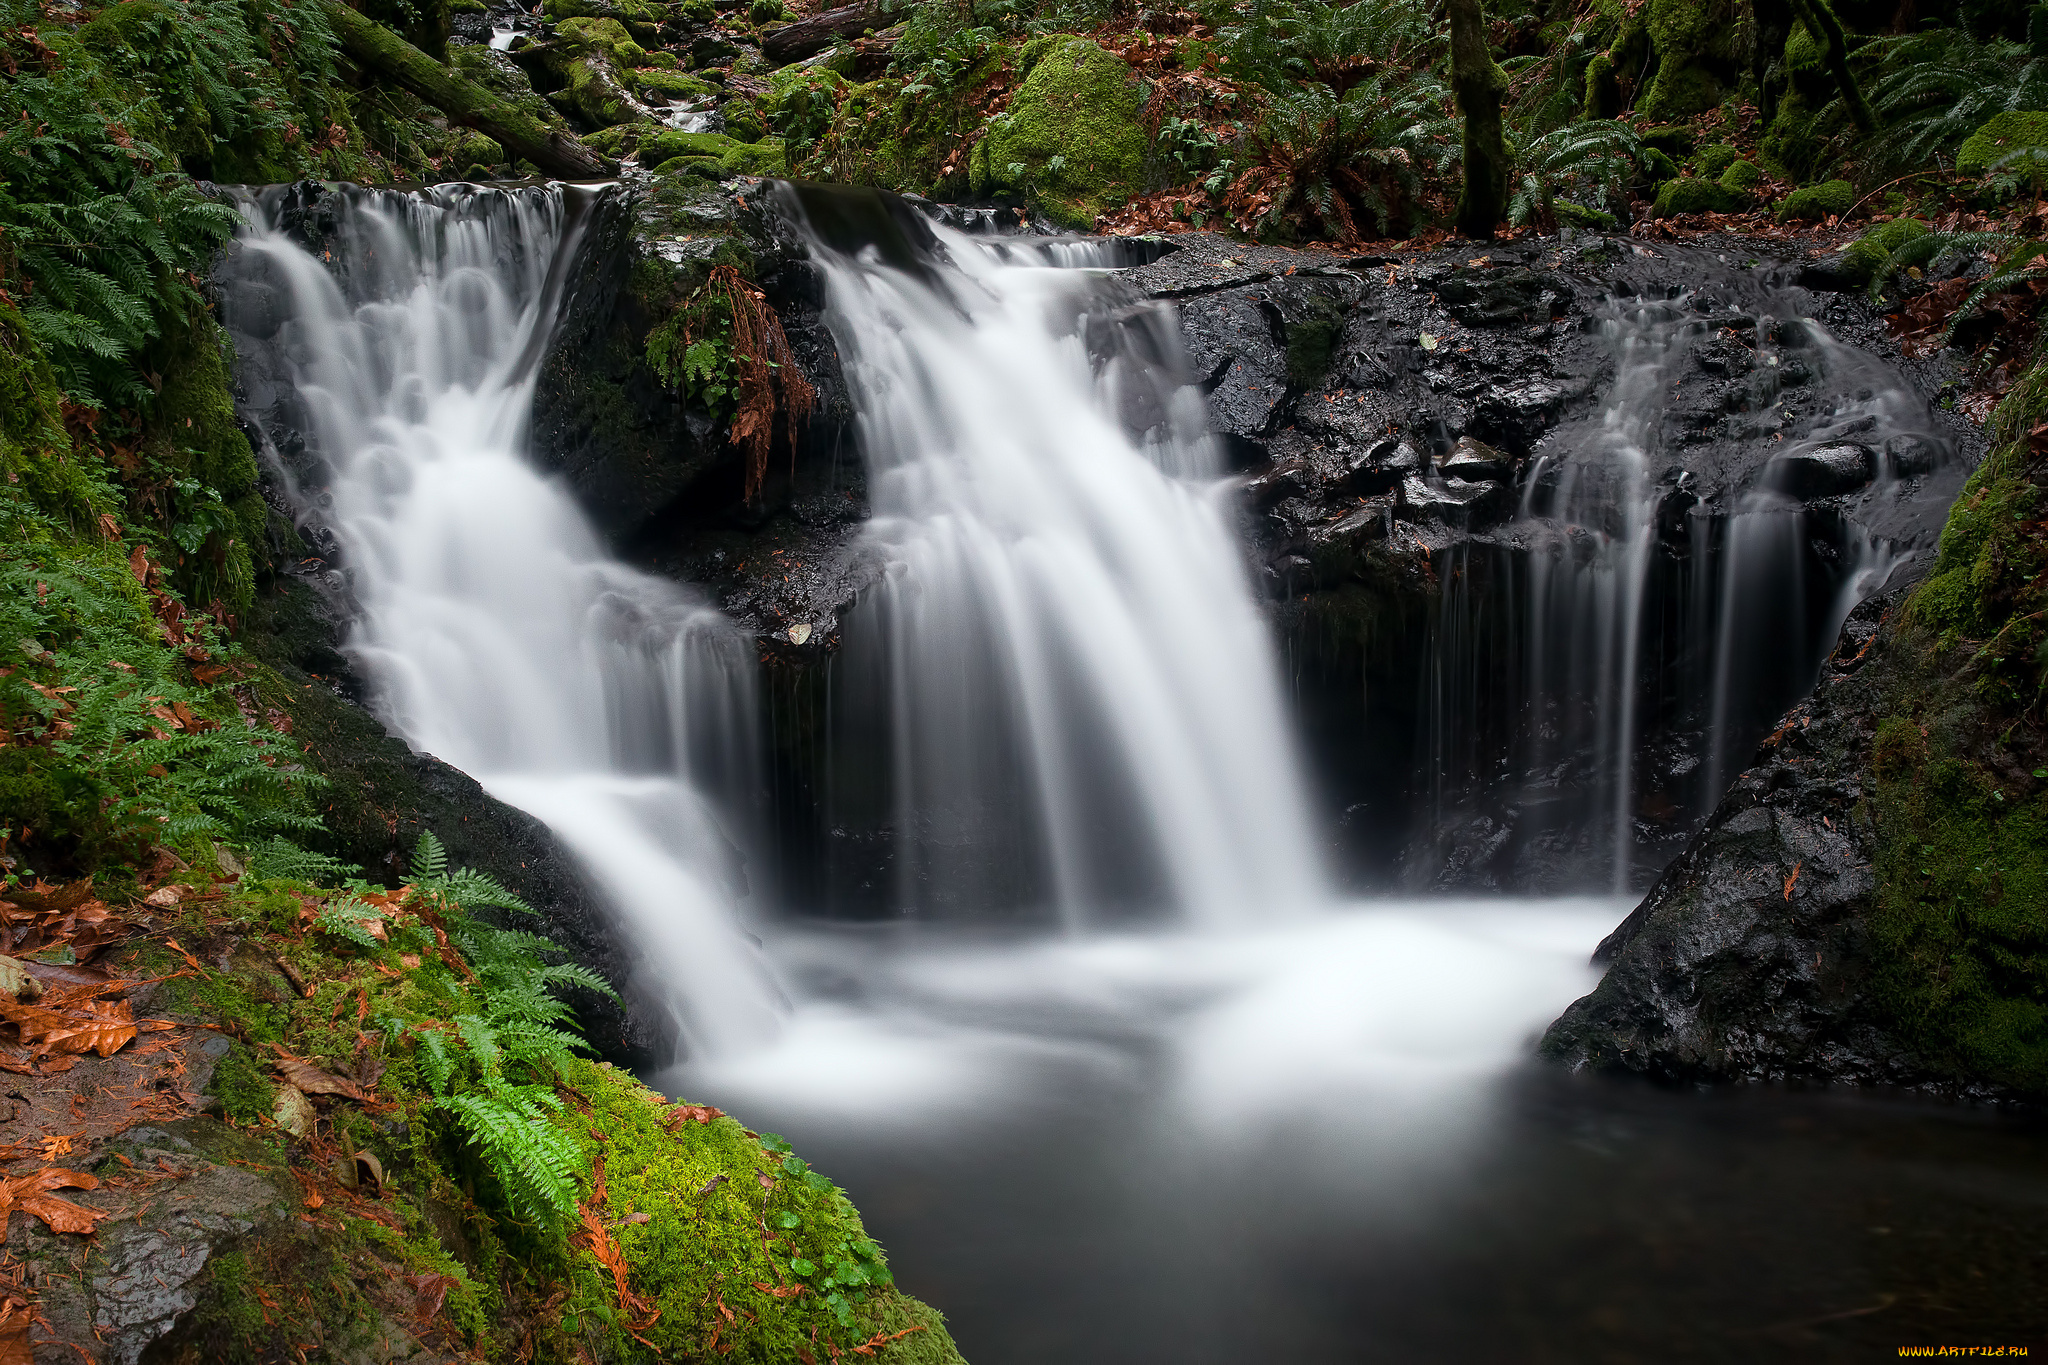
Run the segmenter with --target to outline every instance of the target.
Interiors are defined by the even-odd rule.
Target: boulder
[[[1139,115],[1145,103],[1142,81],[1127,63],[1088,39],[1058,36],[1027,43],[1022,55],[1030,70],[1005,113],[996,118],[973,151],[969,181],[976,196],[1004,191],[1026,195],[1059,225],[1084,230],[1092,229],[1098,215],[1120,206],[1143,188],[1148,141]]]
[[[1856,491],[1871,481],[1876,472],[1876,462],[1869,448],[1853,443],[1832,443],[1804,451],[1797,451],[1776,457],[1764,469],[1761,481],[1766,487],[1802,501],[1833,497]]]

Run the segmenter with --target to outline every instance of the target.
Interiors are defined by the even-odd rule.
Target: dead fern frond
[[[798,432],[815,407],[816,393],[798,365],[778,316],[763,293],[730,265],[714,267],[705,288],[723,297],[730,311],[736,404],[730,439],[745,453],[745,499],[755,501],[765,479],[776,411],[780,409],[791,448],[792,472]]]

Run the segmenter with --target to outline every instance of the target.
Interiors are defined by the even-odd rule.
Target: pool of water
[[[781,931],[767,945],[796,1005],[781,1042],[766,1051],[649,1079],[784,1134],[853,1196],[906,1288],[940,1307],[973,1365],[1045,1362],[1583,1361],[1895,1358],[1898,1344],[2048,1345],[2048,1135],[2036,1121],[1903,1099],[1770,1089],[1677,1091],[1564,1077],[1529,1060],[1545,1023],[1596,981],[1586,956],[1629,906],[1612,899],[1384,903],[1288,919],[1260,932],[1037,938],[998,933],[810,926]]]

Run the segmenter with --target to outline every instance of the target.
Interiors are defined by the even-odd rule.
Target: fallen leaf
[[[1799,877],[1803,861],[1796,864],[1791,874],[1783,882],[1784,900],[1789,901],[1792,896],[1793,890]]]
[[[140,1031],[133,1019],[131,1003],[125,999],[112,1002],[94,1001],[86,1003],[84,1017],[70,1019],[63,1027],[39,1030],[40,1039],[31,1038],[27,1028],[23,1026],[23,1042],[36,1041],[38,1054],[81,1054],[90,1050],[103,1058],[110,1057],[135,1038]]]
[[[273,1064],[281,1075],[305,1094],[326,1094],[361,1101],[367,1098],[362,1089],[352,1081],[331,1074],[304,1059],[293,1056],[276,1045],[271,1045],[280,1054],[279,1059]]]
[[[4,1226],[12,1211],[17,1208],[43,1221],[55,1232],[87,1234],[93,1232],[98,1221],[109,1216],[107,1212],[84,1208],[47,1192],[59,1188],[96,1189],[100,1182],[92,1174],[51,1166],[25,1176],[0,1180],[0,1228]]]
[[[315,1190],[307,1194],[304,1200],[304,1207],[309,1210],[316,1210],[324,1205],[325,1201],[324,1197]]]
[[[430,1320],[440,1313],[448,1291],[458,1283],[454,1277],[443,1274],[424,1273],[405,1277],[407,1281],[413,1288],[416,1296],[416,1309],[422,1320]]]
[[[723,1116],[723,1111],[709,1105],[677,1104],[668,1111],[664,1118],[664,1127],[672,1132],[684,1122],[695,1122],[701,1124],[707,1124],[716,1118]]]

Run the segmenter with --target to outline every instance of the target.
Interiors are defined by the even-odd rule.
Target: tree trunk
[[[814,55],[844,38],[856,37],[866,30],[878,26],[880,17],[878,7],[870,2],[824,12],[806,19],[771,30],[763,36],[761,45],[764,58],[775,66],[786,65]]]
[[[322,0],[323,10],[348,56],[441,110],[455,124],[475,128],[499,142],[512,155],[527,160],[544,173],[563,179],[598,179],[610,174],[602,159],[575,138],[502,101],[432,59],[396,35],[336,0]]]
[[[1849,65],[1844,30],[1826,0],[1790,0],[1793,9],[1810,34],[1825,43],[1827,67],[1834,77],[1859,131],[1867,135],[1876,129],[1876,120]]]
[[[1506,78],[1489,54],[1483,12],[1478,0],[1449,0],[1452,55],[1452,83],[1459,109],[1463,112],[1463,187],[1458,206],[1457,225],[1460,232],[1472,238],[1490,240],[1505,211],[1512,167],[1502,131],[1502,98],[1507,88]]]

